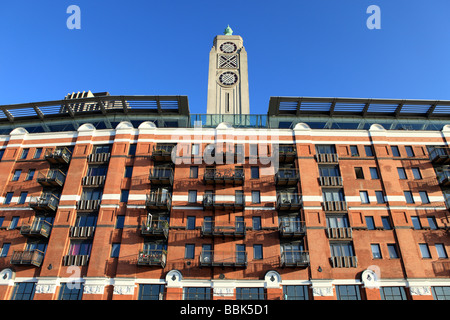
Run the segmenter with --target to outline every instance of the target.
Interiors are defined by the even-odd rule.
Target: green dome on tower
[[[224,32],[224,35],[231,35],[233,34],[233,30],[231,29],[229,25],[228,25]]]

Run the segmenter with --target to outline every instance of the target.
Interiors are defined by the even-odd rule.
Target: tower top
[[[233,30],[231,29],[229,25],[228,25],[224,32],[224,35],[231,35],[233,34]]]

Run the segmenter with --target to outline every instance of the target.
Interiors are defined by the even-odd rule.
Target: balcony
[[[247,253],[243,251],[228,251],[206,250],[202,250],[199,259],[200,266],[219,267],[247,267]]]
[[[356,268],[357,266],[357,260],[356,256],[335,256],[330,258],[330,262],[332,267],[335,268]]]
[[[38,212],[47,213],[56,213],[59,202],[59,197],[54,194],[49,193],[45,193],[40,197],[31,197],[29,204],[30,208]]]
[[[20,230],[20,234],[25,235],[23,236],[37,237],[41,237],[48,238],[50,235],[52,229],[52,225],[50,222],[43,220],[37,220],[31,225],[25,224],[21,226]]]
[[[165,250],[150,250],[148,251],[140,251],[138,257],[137,264],[143,266],[156,266],[164,268],[166,264],[167,258],[167,251]]]
[[[446,147],[440,147],[433,149],[430,153],[430,161],[435,165],[449,165],[450,163],[450,148]]]
[[[234,198],[234,202],[232,199],[229,202],[225,196],[221,196],[210,194],[205,194],[203,198],[203,206],[205,210],[224,210],[228,209],[237,210],[241,210],[245,208],[245,198],[243,195],[239,196],[229,196]]]
[[[19,251],[14,251],[11,258],[10,262],[11,264],[20,265],[32,265],[38,267],[40,267],[44,258],[44,252],[40,251],[41,250],[33,249],[35,250]]]
[[[146,220],[142,223],[141,228],[141,235],[150,237],[167,239],[168,238],[169,228],[169,224],[167,220],[162,220],[154,219],[156,220],[151,219],[153,220]]]
[[[174,176],[173,169],[168,167],[155,167],[151,172],[149,176],[149,179],[152,185],[173,185],[174,180]]]
[[[87,156],[87,160],[89,164],[103,164],[109,162],[109,158],[110,160],[111,153],[107,152],[109,153],[94,153],[90,154]]]
[[[347,203],[344,201],[327,201],[323,202],[324,211],[329,212],[346,212],[347,210]]]
[[[338,162],[338,155],[335,153],[319,153],[315,155],[316,159],[317,162],[320,163],[333,164],[337,164]]]
[[[277,173],[275,175],[275,184],[278,186],[292,186],[296,185],[299,181],[299,174],[297,170],[295,169],[279,168]]]
[[[66,176],[61,170],[55,169],[51,169],[45,174],[40,171],[37,176],[36,181],[40,184],[45,187],[62,187],[64,184]]]
[[[173,150],[176,146],[173,144],[158,144],[155,146],[153,146],[152,155],[151,153],[151,158],[153,161],[162,162],[167,162],[172,161],[172,152]]]
[[[87,266],[89,259],[89,255],[67,255],[63,256],[63,266]]]
[[[216,236],[223,237],[227,236],[236,237],[245,237],[246,233],[246,227],[245,222],[239,221],[233,223],[231,222],[221,222],[205,221],[202,226],[201,232],[203,236],[211,236],[215,237]]]
[[[106,179],[106,175],[101,175],[97,176],[86,176],[82,178],[82,185],[85,186],[96,187],[103,186],[104,184]]]
[[[52,164],[66,164],[70,163],[71,158],[72,154],[68,148],[64,147],[57,147],[59,148],[51,149],[47,149],[45,152],[44,156],[45,160]]]
[[[281,253],[281,257],[280,262],[282,267],[305,267],[309,266],[310,261],[309,257],[309,253],[307,251],[293,250],[285,250]]]
[[[446,171],[448,170],[441,172],[437,173],[437,176],[440,186],[444,188],[450,187],[450,171]]]
[[[328,228],[326,229],[327,237],[334,240],[338,239],[344,240],[348,240],[352,239],[352,228],[348,227],[337,227],[335,228]]]
[[[229,184],[234,186],[243,184],[245,179],[244,172],[242,168],[237,169],[236,167],[232,169],[221,170],[217,169],[206,169],[204,175],[204,182],[207,184],[220,184],[225,185]]]
[[[170,211],[172,199],[171,198],[171,194],[167,192],[162,192],[156,191],[158,192],[151,192],[151,193],[147,195],[147,198],[145,204],[147,209],[150,210],[159,210]]]
[[[296,148],[297,147],[293,146],[280,145],[278,151],[279,162],[282,163],[293,163],[297,156]]]
[[[300,195],[296,193],[278,193],[277,195],[276,204],[276,208],[277,210],[290,211],[296,211],[301,209],[302,205],[302,199]]]
[[[293,220],[291,221],[281,221],[279,225],[279,229],[280,237],[285,238],[300,238],[306,235],[306,226],[304,222],[305,221],[299,221]]]
[[[70,238],[83,239],[89,239],[93,238],[95,230],[95,226],[71,226],[69,232],[69,236]]]
[[[319,179],[319,185],[323,187],[340,187],[343,185],[343,181],[341,176],[320,176]]]
[[[102,200],[98,199],[96,200],[79,200],[77,203],[76,208],[78,212],[95,212],[99,210],[101,201]]]

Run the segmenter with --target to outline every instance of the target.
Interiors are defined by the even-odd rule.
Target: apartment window
[[[324,201],[344,201],[344,194],[342,189],[337,189],[331,190],[333,189],[330,189],[323,191],[322,194]]]
[[[431,202],[430,201],[428,195],[426,191],[419,191],[419,195],[421,199],[421,201],[423,204],[427,204]]]
[[[364,179],[364,176],[362,167],[355,167],[354,169],[355,171],[356,179]]]
[[[445,287],[443,286],[439,287],[431,287],[432,289],[432,294],[435,300],[450,300],[450,286]]]
[[[370,157],[374,156],[374,154],[372,146],[364,146],[365,151],[366,155],[366,156]]]
[[[405,197],[406,203],[410,203],[410,204],[414,203],[414,201],[413,196],[411,191],[404,191],[404,195]]]
[[[420,245],[419,243],[419,247],[422,257],[423,258],[431,258],[431,255],[427,244],[425,243],[421,243]]]
[[[394,157],[400,157],[399,149],[398,146],[391,146],[391,150]]]
[[[117,258],[119,257],[120,249],[120,243],[112,243],[111,251],[110,256],[112,258]]]
[[[198,178],[198,166],[191,166],[190,169],[190,173],[189,177],[192,178]]]
[[[243,288],[240,287],[236,288],[236,300],[264,300],[264,288],[260,287],[255,287]]]
[[[162,300],[163,292],[164,294],[164,289],[165,285],[153,284],[141,284],[140,283],[139,288],[138,300]]]
[[[4,220],[4,218],[6,217],[2,216],[0,218],[0,229],[2,227]]]
[[[12,178],[12,181],[18,181],[22,171],[21,169],[17,169],[19,170],[15,170]]]
[[[33,179],[35,173],[35,169],[29,169],[29,170],[26,177],[25,181],[29,181]]]
[[[107,166],[103,165],[95,165],[88,167],[87,174],[87,176],[106,176],[107,174]]]
[[[261,202],[260,199],[260,191],[252,191],[252,203],[256,204]]]
[[[438,258],[448,258],[448,257],[444,244],[440,243],[436,243],[435,246],[438,256]]]
[[[187,287],[183,288],[183,300],[211,300],[211,289],[208,287]]]
[[[400,179],[405,180],[403,179],[407,179],[407,177],[405,169],[402,167],[398,167],[397,170],[399,178]]]
[[[316,145],[316,149],[317,153],[322,154],[327,154],[336,153],[336,149],[334,145]]]
[[[430,229],[436,230],[437,229],[437,225],[435,217],[427,217],[427,219]]]
[[[251,179],[259,179],[259,167],[251,167]]]
[[[236,190],[235,193],[235,203],[238,204],[244,204],[245,200],[244,194],[242,190]]]
[[[81,200],[100,200],[102,197],[103,189],[101,188],[86,188],[85,190],[84,188],[81,196]]]
[[[319,166],[319,173],[321,177],[326,177],[331,176],[333,177],[340,176],[340,174],[338,166],[321,166],[323,165]]]
[[[366,204],[370,203],[368,195],[368,192],[366,191],[360,191],[359,194],[360,192],[361,203]]]
[[[361,300],[360,291],[360,290],[359,286],[355,285],[336,285],[335,288],[336,288],[337,300]]]
[[[0,149],[0,161],[2,159],[5,151],[3,148],[1,151]]]
[[[371,248],[372,254],[373,259],[381,259],[382,257],[380,248],[379,244],[371,244]]]
[[[383,300],[407,300],[407,299],[404,287],[380,287],[380,292],[382,301]]]
[[[370,171],[371,179],[380,179],[378,171],[379,170],[375,167],[370,167],[369,169]]]
[[[194,155],[199,155],[199,144],[193,144],[191,150],[191,154]]]
[[[98,146],[94,146],[93,150],[94,150],[93,154],[106,153],[110,153],[111,151],[111,145],[96,145]]]
[[[405,149],[408,157],[413,157],[415,156],[412,146],[405,146]]]
[[[20,283],[16,283],[14,287],[14,289],[11,300],[33,300],[35,289],[35,283],[33,282],[22,282]]]
[[[334,243],[330,243],[330,249],[332,258],[333,257],[339,257],[343,256],[347,257],[350,256],[354,256],[354,254],[353,247],[351,243],[343,242],[338,242]]]
[[[197,201],[197,190],[189,190],[188,193],[188,202],[191,203],[196,203]]]
[[[283,290],[284,300],[309,300],[308,293],[308,286],[304,285],[290,285],[286,286],[283,286]]]
[[[243,244],[236,244],[235,248],[236,256],[236,262],[239,263],[245,263],[246,261],[246,246]]]
[[[252,217],[252,224],[253,230],[261,230],[261,217]]]
[[[351,147],[350,145],[350,152],[352,157],[356,157],[359,156],[358,147],[356,145],[352,145]]]
[[[377,203],[380,204],[386,203],[385,196],[383,191],[375,191],[376,199],[377,199]]]
[[[29,192],[21,192],[19,199],[18,204],[24,204],[26,200],[28,193]]]
[[[9,254],[8,253],[10,247],[10,243],[3,243],[0,253],[0,257],[5,257]]]
[[[116,229],[123,229],[124,227],[125,215],[118,215],[116,218],[115,230]]]
[[[254,244],[253,247],[253,259],[255,260],[259,260],[263,259],[263,248],[262,244]]]
[[[326,218],[327,227],[330,228],[345,228],[349,227],[349,225],[347,217],[344,215],[328,215]]]
[[[195,249],[195,245],[193,244],[186,244],[185,247],[185,259],[194,259]]]
[[[77,217],[75,224],[76,227],[95,227],[97,222],[97,214],[78,214]]]
[[[399,258],[399,257],[396,245],[394,244],[387,244],[388,252],[389,252],[389,256],[391,259],[395,259]]]
[[[130,144],[129,148],[128,155],[133,156],[137,153],[136,152],[137,144]]]
[[[258,145],[256,144],[250,144],[249,149],[250,147],[250,156],[257,156],[258,154]]]
[[[4,204],[10,204],[11,201],[13,196],[13,192],[8,192],[5,197]]]
[[[13,218],[12,216],[12,219],[8,228],[9,229],[15,229],[17,226],[19,221],[19,217],[18,216],[14,216]]]
[[[375,228],[374,220],[373,216],[366,216],[365,219],[368,230],[374,230]]]
[[[90,255],[91,250],[92,246],[92,240],[75,240],[71,242],[69,249],[68,255]]]
[[[22,150],[22,155],[21,153],[20,159],[26,159],[28,155],[29,151],[29,149],[27,148]]]
[[[187,230],[194,230],[195,228],[196,221],[196,217],[194,216],[188,216],[187,219]]]
[[[417,216],[411,216],[411,219],[413,226],[414,229],[418,230],[422,229],[422,228],[419,217]]]
[[[129,194],[129,190],[123,189],[125,190],[121,190],[120,201],[121,202],[128,202]]]
[[[131,166],[126,166],[125,169],[124,178],[131,178],[132,176],[133,167]]]
[[[61,286],[59,294],[59,300],[81,300],[83,292],[83,285],[80,283],[76,283],[75,285],[72,283],[61,283]]]
[[[392,228],[389,217],[387,216],[382,216],[381,218],[383,226],[384,229],[387,230],[391,230]]]
[[[414,179],[422,179],[422,176],[419,168],[413,167],[415,168],[411,168],[413,175]]]
[[[40,157],[42,153],[43,148],[36,148],[33,158],[34,159],[36,159],[40,158]]]

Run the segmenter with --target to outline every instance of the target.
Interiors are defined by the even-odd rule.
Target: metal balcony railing
[[[174,179],[174,173],[172,168],[168,167],[156,167],[158,168],[153,168],[153,169],[150,173],[149,178],[150,182],[154,185],[173,185]]]
[[[430,156],[430,160],[433,164],[438,165],[445,165],[450,164],[450,148],[446,147],[437,147],[432,150],[429,155]]]
[[[63,257],[63,266],[85,266],[88,264],[90,255],[66,255],[64,256]]]
[[[281,260],[280,258],[281,266],[284,267],[306,267],[309,265],[310,261],[309,256],[309,252],[305,251],[297,250],[284,250],[281,254]]]
[[[58,147],[54,149],[46,149],[44,156],[44,157],[49,163],[56,164],[67,164],[71,161],[72,154],[68,148],[64,147]]]
[[[322,163],[337,164],[338,162],[338,155],[335,153],[319,153],[315,155],[317,162]]]
[[[210,194],[205,194],[203,198],[203,205],[204,209],[224,209],[228,208],[235,209],[241,209],[245,207],[245,199],[244,195],[235,196],[233,201],[228,201],[224,199],[222,200],[218,197],[216,195]]]
[[[77,203],[76,207],[77,211],[82,212],[95,212],[99,210],[101,201],[100,199],[95,199],[97,200],[79,200]]]
[[[275,182],[277,186],[290,186],[295,185],[298,183],[299,179],[299,174],[297,170],[296,169],[286,168],[279,168],[277,173],[275,175]]]
[[[302,200],[301,196],[297,193],[278,193],[277,196],[276,202],[276,206],[277,210],[289,210],[293,211],[298,210],[302,207]]]
[[[348,227],[337,227],[335,228],[326,228],[327,236],[330,239],[338,239],[347,240],[352,238],[352,228]]]
[[[147,218],[146,220],[142,222],[141,229],[141,233],[143,236],[162,237],[166,239],[167,239],[169,230],[169,224],[167,220],[163,220],[153,219],[150,222]]]
[[[356,256],[334,256],[330,258],[330,260],[331,266],[334,268],[356,268],[357,266],[357,260]]]
[[[26,224],[22,225],[20,229],[20,232],[22,235],[39,237],[41,236],[47,238],[49,237],[52,229],[52,224],[47,221],[38,219],[30,225]]]
[[[31,197],[30,199],[29,206],[36,211],[41,212],[49,212],[53,213],[56,212],[59,202],[59,197],[54,194],[50,193],[45,193],[38,197]]]
[[[167,251],[165,250],[161,250],[155,249],[157,250],[140,251],[138,257],[137,263],[138,265],[147,266],[159,266],[163,268],[165,267],[167,259]]]
[[[320,186],[325,187],[339,187],[343,185],[343,181],[341,176],[320,176],[319,178],[319,182]]]
[[[204,182],[207,184],[223,184],[242,185],[245,179],[244,172],[242,168],[236,169],[237,168],[230,169],[220,170],[215,168],[213,169],[206,169],[204,175]]]
[[[247,259],[247,253],[243,251],[229,251],[207,250],[202,250],[199,259],[200,266],[210,266],[215,267],[213,266],[227,267],[225,266],[232,267],[246,267],[248,262]]]
[[[202,225],[202,230],[201,228],[202,235],[207,236],[222,236],[245,237],[246,233],[246,227],[245,222],[241,221],[232,222],[228,223],[229,222],[224,222],[204,221]]]
[[[101,164],[105,163],[109,161],[111,156],[111,153],[107,152],[109,153],[94,153],[90,154],[87,156],[87,160],[89,164]]]
[[[439,172],[437,175],[438,180],[440,185],[443,187],[450,187],[450,171],[444,170],[446,171]]]
[[[176,145],[172,144],[158,144],[155,146],[153,146],[151,157],[153,161],[171,161],[172,152]]]
[[[324,201],[323,204],[324,208],[324,211],[329,212],[343,212],[347,211],[347,203],[344,201]]]
[[[83,239],[88,239],[93,238],[96,226],[71,226],[69,230],[69,236],[70,238]]]
[[[146,201],[146,205],[147,209],[152,210],[150,209],[159,210],[170,210],[171,205],[172,201],[171,195],[169,192],[165,192],[155,191],[147,195]]]
[[[82,178],[82,185],[85,186],[100,186],[104,185],[106,179],[106,175],[100,175],[98,176],[86,176]]]
[[[43,171],[39,171],[37,176],[36,181],[43,186],[48,187],[62,187],[64,184],[66,176],[65,173],[60,170],[56,169],[51,169],[45,173],[41,172]]]
[[[295,159],[297,156],[296,146],[288,146],[280,145],[278,151],[279,162],[282,163],[292,163]]]
[[[33,265],[37,267],[40,267],[44,258],[44,252],[40,251],[41,250],[33,249],[35,250],[18,251],[14,251],[11,258],[10,262],[11,264],[28,265]]]
[[[280,222],[279,226],[279,230],[280,236],[284,238],[288,238],[303,237],[306,233],[306,226],[304,221],[295,221],[297,220],[287,221],[285,220]]]

